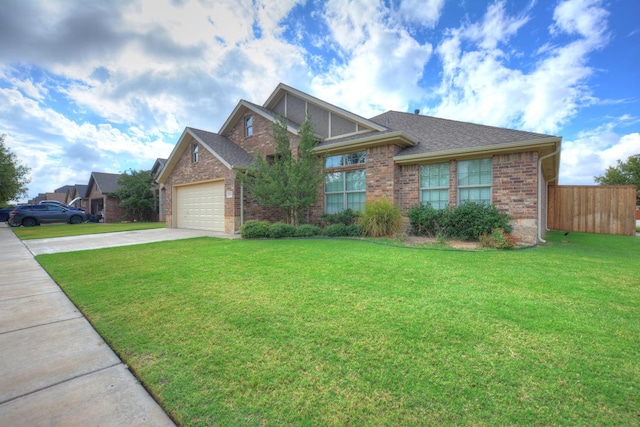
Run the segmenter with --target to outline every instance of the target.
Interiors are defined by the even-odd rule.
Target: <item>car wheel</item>
[[[69,224],[80,224],[85,221],[83,221],[82,217],[78,216],[79,215],[75,215],[71,217],[69,222],[71,223]]]
[[[22,222],[22,225],[26,227],[29,227],[37,225],[37,223],[35,219],[33,218],[24,218]]]

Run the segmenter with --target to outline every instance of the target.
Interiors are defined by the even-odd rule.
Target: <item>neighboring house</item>
[[[44,200],[52,200],[57,201],[63,203],[65,203],[67,194],[66,195],[66,191],[62,192],[62,189],[59,193],[57,191],[45,193],[45,197]]]
[[[250,165],[256,154],[267,158],[273,155],[275,147],[270,125],[280,116],[287,119],[293,150],[297,149],[299,125],[309,114],[319,141],[316,151],[325,161],[325,184],[319,191],[318,203],[310,209],[308,219],[316,223],[323,212],[334,213],[348,208],[362,210],[366,201],[387,197],[405,212],[412,206],[428,202],[438,209],[468,201],[490,202],[513,218],[514,234],[520,242],[534,243],[544,236],[546,226],[547,184],[558,179],[561,137],[481,125],[414,114],[392,111],[367,119],[280,83],[262,107],[242,99],[217,133],[186,127],[158,178],[166,193],[166,220],[168,227],[205,229],[230,233],[236,232],[244,221],[251,219],[279,220],[279,212],[258,206],[236,179],[236,174]]]
[[[103,222],[108,223],[120,222],[126,219],[124,208],[120,207],[120,200],[112,195],[119,188],[118,181],[122,174],[116,174],[97,172],[92,172],[86,191],[85,196],[89,201],[90,208],[87,212],[94,215],[103,215]]]
[[[86,196],[88,185],[75,184],[69,191],[67,197],[67,204],[79,197],[82,199],[74,203],[74,206],[82,209],[89,213],[90,209],[90,205],[89,200]]]
[[[152,175],[154,179],[154,186],[153,190],[155,203],[155,212],[157,216],[157,220],[160,222],[166,222],[165,209],[165,202],[166,192],[163,184],[159,184],[158,181],[160,175],[166,164],[167,159],[157,158],[151,170]]]

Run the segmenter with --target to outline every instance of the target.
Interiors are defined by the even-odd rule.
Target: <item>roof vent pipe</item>
[[[415,109],[414,112],[415,115],[419,115],[420,111],[419,109]]]

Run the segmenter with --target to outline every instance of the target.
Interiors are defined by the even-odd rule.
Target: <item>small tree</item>
[[[252,166],[244,173],[237,176],[248,189],[257,202],[263,206],[281,209],[290,225],[298,225],[302,211],[308,209],[316,200],[318,188],[322,180],[321,164],[313,149],[315,144],[315,136],[311,122],[308,117],[299,128],[300,141],[296,155],[292,154],[291,144],[285,119],[280,119],[272,125],[272,133],[276,143],[275,153],[271,162],[264,159],[260,155],[256,155]]]
[[[636,205],[640,205],[640,154],[629,156],[626,162],[622,162],[621,160],[617,160],[617,167],[609,166],[604,175],[600,176],[595,176],[594,179],[599,185],[634,185],[638,186]]]
[[[5,206],[8,201],[17,199],[22,196],[27,196],[28,189],[26,185],[31,181],[27,176],[31,170],[26,166],[19,164],[15,154],[5,147],[4,143],[5,139],[5,135],[0,135],[0,206]]]
[[[155,206],[153,191],[153,176],[150,171],[146,171],[142,170],[138,171],[130,170],[130,174],[126,172],[119,177],[118,184],[120,187],[114,194],[120,201],[120,206],[124,208],[128,216],[142,220],[146,220],[150,218]]]

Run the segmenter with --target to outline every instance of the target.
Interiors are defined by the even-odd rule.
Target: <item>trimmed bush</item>
[[[363,232],[362,227],[357,224],[352,224],[345,227],[345,235],[349,237],[358,237],[363,235]]]
[[[289,224],[284,223],[280,222],[277,222],[269,225],[267,235],[270,238],[280,238],[293,237],[295,233],[295,227]]]
[[[378,237],[391,236],[399,230],[401,225],[401,215],[400,211],[396,205],[392,203],[389,199],[383,197],[365,204],[365,210],[360,220],[360,225],[365,236]]]
[[[417,206],[408,210],[408,215],[412,234],[419,236],[436,237],[444,235],[448,220],[449,210],[445,209],[440,210],[433,208],[431,204],[427,203],[427,204]]]
[[[330,214],[324,213],[321,218],[324,223],[328,225],[333,224],[343,224],[347,226],[354,224],[356,224],[362,213],[351,209],[347,209],[340,212],[334,214]]]
[[[346,236],[346,232],[347,226],[341,223],[335,223],[337,224],[332,224],[325,227],[323,231],[323,234],[330,237],[342,237]]]
[[[243,239],[251,239],[264,238],[268,237],[269,224],[267,221],[253,220],[249,220],[244,223],[240,228],[240,232]]]
[[[317,236],[321,234],[321,229],[317,226],[309,224],[299,225],[295,230],[294,237],[310,237]]]
[[[453,239],[468,240],[478,240],[484,235],[490,235],[493,229],[501,229],[508,234],[513,230],[509,222],[510,218],[506,213],[498,211],[494,206],[484,203],[466,202],[459,206],[441,210],[437,210],[429,205],[419,206],[410,209],[408,213],[410,221],[412,234]]]

